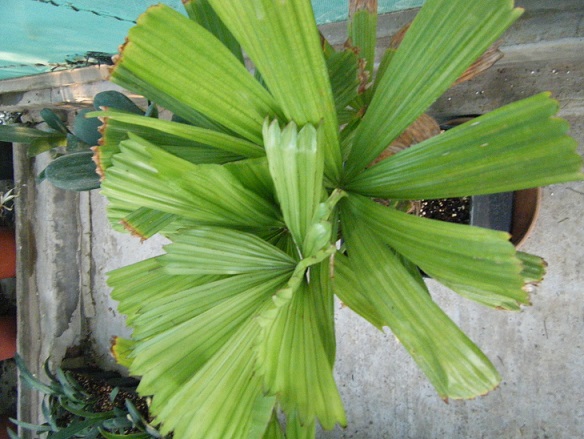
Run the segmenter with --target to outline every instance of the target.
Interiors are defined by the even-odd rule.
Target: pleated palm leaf
[[[377,2],[354,2],[349,25],[352,46],[337,52],[319,35],[309,0],[186,0],[187,17],[163,5],[151,7],[132,28],[111,73],[111,80],[158,103],[175,114],[172,122],[109,109],[99,113],[105,120],[103,142],[94,156],[104,176],[102,192],[109,200],[108,214],[113,226],[145,238],[161,232],[171,240],[164,255],[113,271],[108,280],[133,332],[132,340],[119,340],[114,348],[120,361],[141,378],[140,393],[153,396],[152,411],[165,433],[173,430],[176,438],[314,437],[317,421],[327,430],[347,421],[332,371],[335,357],[334,296],[378,328],[389,327],[413,357],[442,398],[469,398],[491,391],[501,380],[493,365],[432,300],[418,268],[462,295],[490,307],[512,310],[530,302],[523,286],[542,277],[544,263],[536,256],[516,252],[506,233],[419,218],[400,211],[394,202],[493,193],[582,179],[581,162],[566,122],[555,117],[559,105],[545,93],[506,106],[371,165],[373,161],[445,91],[522,13],[509,1],[427,0],[397,49],[388,49],[376,74],[373,70]],[[253,62],[254,74],[246,68],[243,53]],[[283,431],[279,424],[282,411],[288,420]],[[388,206],[374,202],[378,199],[393,200]]]

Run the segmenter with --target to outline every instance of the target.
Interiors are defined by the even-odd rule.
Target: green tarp
[[[0,29],[0,79],[4,79],[29,75],[48,71],[75,67],[99,60],[99,53],[110,54],[115,52],[137,17],[151,4],[160,3],[158,0],[0,0],[0,15],[2,22]],[[319,24],[345,20],[348,13],[348,0],[312,0],[316,18]],[[420,6],[424,0],[379,0],[379,11],[383,13],[396,11]],[[183,10],[181,0],[164,0],[163,2],[179,11]]]

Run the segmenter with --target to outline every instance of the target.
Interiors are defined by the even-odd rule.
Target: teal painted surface
[[[348,15],[348,0],[312,0],[315,17],[318,23],[321,24],[346,20]],[[378,11],[381,13],[385,13],[414,8],[422,5],[425,0],[378,0]]]
[[[0,80],[79,66],[96,60],[86,56],[87,52],[116,53],[118,47],[124,40],[125,36],[137,17],[150,5],[161,2],[158,0],[0,0],[0,15],[2,22],[0,29]],[[316,19],[319,24],[345,20],[348,14],[348,0],[312,0]],[[379,0],[379,12],[384,13],[420,6],[424,0]],[[181,0],[164,0],[163,2],[177,10],[183,11]]]
[[[56,69],[69,68],[85,61],[85,52],[115,53],[137,16],[151,4],[159,3],[155,0],[150,1],[138,0],[131,1],[105,0],[78,0],[74,2],[66,2],[30,0],[0,0],[0,15],[2,22],[0,29],[0,79],[22,76]],[[177,9],[183,10],[180,0],[176,0],[173,6]]]

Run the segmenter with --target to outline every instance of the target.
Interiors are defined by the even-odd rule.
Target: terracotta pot
[[[11,278],[16,276],[16,246],[14,230],[7,228],[0,228],[0,279]]]
[[[542,188],[533,188],[514,192],[514,201],[512,222],[511,235],[511,241],[517,248],[521,247],[535,226],[536,220],[539,214],[542,196]]]
[[[0,361],[7,360],[5,359],[13,358],[16,352],[16,346],[17,330],[16,317],[12,316],[0,316]]]

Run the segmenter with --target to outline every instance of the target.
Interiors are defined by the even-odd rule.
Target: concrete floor
[[[489,356],[504,377],[501,386],[489,395],[470,401],[442,402],[392,334],[378,332],[346,308],[337,310],[338,357],[335,371],[347,412],[349,428],[318,434],[323,438],[584,438],[584,275],[581,270],[584,254],[580,244],[584,237],[584,182],[545,188],[539,221],[523,250],[543,256],[549,263],[547,278],[532,294],[533,305],[517,313],[490,310],[471,303],[429,280],[434,299]],[[98,191],[78,195],[57,190],[46,183],[35,185],[34,176],[44,166],[41,159],[31,162],[16,145],[16,170],[20,193],[18,219],[20,255],[18,277],[20,349],[34,370],[50,355],[54,363],[75,352],[68,348],[84,343],[87,339],[98,363],[105,367],[115,367],[109,353],[110,337],[129,334],[105,284],[105,272],[160,253],[163,239],[153,239],[144,243],[111,230],[105,219],[105,202]],[[481,113],[544,90],[550,90],[561,103],[560,115],[568,119],[584,155],[584,3],[580,0],[561,0],[551,3],[541,0],[520,1],[529,11],[507,35],[503,47],[506,57],[483,77],[450,90],[431,110],[437,116]],[[33,109],[49,105],[70,108],[109,85],[102,82],[103,72],[93,69],[69,80],[72,87],[51,76],[49,86],[38,78],[24,88],[13,82],[0,85],[0,110]],[[409,12],[386,16],[380,21],[381,44],[414,14]],[[20,417],[26,421],[38,416],[36,395],[22,390],[20,397]],[[342,25],[331,25],[322,30],[335,43],[343,40]]]

